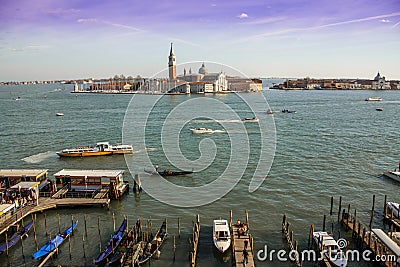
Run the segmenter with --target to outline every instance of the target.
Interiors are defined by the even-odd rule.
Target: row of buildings
[[[272,89],[284,89],[289,90],[293,89],[316,90],[322,89],[337,90],[400,90],[400,81],[395,80],[389,81],[383,76],[378,72],[376,76],[372,80],[366,79],[314,79],[310,78],[298,79],[288,79],[283,83],[273,86]]]
[[[227,76],[224,72],[210,73],[204,63],[200,67],[198,72],[193,72],[191,68],[188,70],[184,69],[182,75],[177,75],[176,66],[176,57],[171,42],[170,52],[168,58],[168,78],[155,78],[147,79],[138,77],[133,80],[117,81],[100,81],[92,83],[88,88],[84,89],[83,86],[76,85],[73,92],[90,92],[133,93],[137,92],[146,93],[188,94],[220,93],[239,92],[262,92],[262,79],[248,79],[239,77]]]

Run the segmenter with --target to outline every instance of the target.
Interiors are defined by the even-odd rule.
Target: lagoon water
[[[212,248],[212,219],[221,217],[229,219],[229,209],[233,210],[233,219],[244,219],[244,209],[249,210],[250,230],[254,236],[255,253],[266,245],[271,249],[288,249],[280,230],[283,213],[287,214],[301,249],[306,249],[309,227],[314,222],[316,231],[322,228],[323,215],[329,213],[330,197],[335,199],[334,215],[328,218],[328,226],[333,222],[335,234],[351,238],[336,222],[339,195],[343,197],[343,207],[349,204],[364,224],[368,224],[373,194],[376,194],[376,214],[374,223],[375,227],[382,227],[383,200],[385,193],[390,201],[399,201],[400,184],[383,177],[382,171],[398,167],[400,142],[399,133],[400,91],[279,91],[265,89],[263,93],[272,109],[276,111],[273,117],[276,128],[276,150],[270,173],[257,191],[250,193],[248,187],[259,157],[256,152],[260,136],[257,124],[245,124],[251,145],[250,160],[242,178],[231,192],[215,202],[199,207],[182,208],[161,203],[146,193],[136,194],[132,192],[121,200],[112,202],[110,210],[99,208],[80,208],[46,211],[49,232],[57,233],[57,214],[60,214],[62,227],[70,224],[72,214],[79,219],[78,229],[71,241],[73,259],[69,259],[68,244],[63,245],[57,258],[49,265],[78,266],[91,266],[99,250],[98,243],[97,221],[99,216],[101,228],[101,239],[104,243],[113,231],[112,213],[115,213],[117,227],[125,214],[133,224],[140,215],[146,220],[151,218],[153,230],[159,226],[163,218],[167,217],[169,237],[161,249],[161,259],[151,261],[151,266],[188,266],[189,243],[192,221],[198,213],[201,219],[201,230],[197,266],[231,266],[229,253],[222,257]],[[72,86],[48,85],[0,86],[0,137],[1,143],[0,168],[48,168],[51,175],[64,168],[89,169],[126,169],[125,179],[133,181],[123,156],[91,158],[58,158],[55,152],[64,148],[93,144],[100,141],[121,142],[125,111],[133,95],[71,94]],[[173,167],[164,155],[159,132],[166,114],[179,104],[200,96],[164,96],[160,105],[155,108],[160,116],[153,115],[146,131],[146,147],[126,158],[133,166],[142,153],[148,153],[153,163],[166,168]],[[185,186],[199,186],[207,184],[215,179],[225,170],[231,149],[228,136],[222,132],[207,136],[217,144],[216,159],[210,166],[189,176],[169,178],[172,183]],[[198,118],[185,125],[180,132],[179,145],[182,152],[188,159],[195,160],[200,156],[199,145],[204,137],[192,135],[188,128],[199,127],[219,128],[221,124]],[[21,244],[12,249],[8,258],[4,255],[0,255],[0,266],[31,266],[38,263],[33,261],[30,256],[35,249],[32,233],[24,243],[24,259]],[[234,94],[208,97],[230,104],[242,117],[251,117],[251,113]],[[36,227],[40,246],[46,242],[43,215],[38,213]],[[173,259],[173,236],[177,234],[177,217],[181,218],[181,237],[177,239],[177,253],[175,263]],[[87,213],[89,236],[85,239],[86,260],[82,251],[83,219]],[[294,266],[289,262],[278,262],[275,257],[274,261],[256,261],[256,266]],[[383,98],[383,102],[365,102],[365,97],[378,96]],[[363,262],[350,262],[349,266],[373,266]],[[268,116],[264,110],[256,110],[256,117]],[[297,110],[295,114],[280,113],[282,109]],[[205,106],[195,105],[191,107],[201,113]],[[233,120],[231,125],[243,125],[240,121]],[[65,117],[56,117],[57,112],[65,113]],[[315,266],[315,263],[305,263],[305,266]],[[382,112],[375,111],[377,107],[383,108]],[[137,164],[140,169],[148,167]],[[266,80],[264,86],[273,81]],[[20,100],[11,100],[19,96]]]

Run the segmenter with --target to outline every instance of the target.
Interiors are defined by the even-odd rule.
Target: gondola
[[[173,171],[169,169],[163,171],[159,171],[144,169],[145,172],[150,174],[154,175],[158,174],[162,176],[175,176],[191,174],[194,172],[192,171]]]
[[[118,247],[124,236],[127,225],[127,218],[125,218],[119,228],[113,235],[112,237],[109,241],[107,246],[98,256],[95,260],[95,264],[99,264],[105,261],[117,247]]]
[[[143,253],[139,258],[139,265],[141,265],[149,261],[153,255],[155,255],[162,244],[167,234],[166,229],[166,220],[164,220],[164,221],[151,242],[147,243],[145,249],[144,247]]]
[[[9,249],[18,243],[23,237],[27,236],[28,231],[32,228],[34,222],[32,219],[32,221],[22,228],[10,238],[5,242],[0,245],[0,255],[5,252],[6,252],[8,245],[8,249]]]
[[[74,223],[68,228],[62,232],[63,233],[58,234],[54,237],[31,256],[35,259],[38,259],[48,254],[57,248],[70,236],[77,224],[77,221]]]

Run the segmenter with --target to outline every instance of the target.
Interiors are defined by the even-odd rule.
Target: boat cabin
[[[84,170],[64,169],[54,174],[56,181],[56,186],[57,190],[67,187],[69,191],[75,192],[74,191],[90,193],[105,188],[109,188],[111,197],[114,198],[119,198],[124,193],[127,188],[127,183],[123,181],[123,176],[124,170]]]
[[[3,188],[9,188],[21,182],[38,182],[42,183],[46,181],[47,179],[48,174],[48,170],[46,169],[0,169],[0,189]]]
[[[95,147],[98,151],[107,151],[111,149],[111,147],[109,143],[107,142],[100,142],[96,144]]]

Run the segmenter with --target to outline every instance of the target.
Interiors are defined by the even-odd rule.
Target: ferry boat
[[[385,174],[383,175],[394,180],[400,182],[400,171],[386,171],[382,174]]]
[[[382,98],[380,97],[369,97],[364,100],[366,101],[382,101]]]
[[[216,248],[222,253],[223,253],[229,249],[231,242],[231,238],[228,221],[220,219],[221,220],[214,220],[213,223],[213,241]]]
[[[315,232],[314,231],[313,236],[314,241],[317,246],[319,251],[321,251],[321,255],[326,259],[334,266],[342,267],[346,267],[347,265],[347,259],[345,253],[342,251],[337,242],[333,237],[326,232]]]
[[[57,152],[56,152],[58,156],[63,157],[76,157],[99,156],[103,156],[117,154],[131,154],[133,153],[133,149],[132,145],[111,145],[107,142],[102,142],[98,143],[94,146],[88,146],[80,147],[69,149],[65,149],[61,151]]]
[[[193,129],[190,129],[193,135],[194,134],[209,134],[215,132],[211,129],[205,128],[197,128]]]

